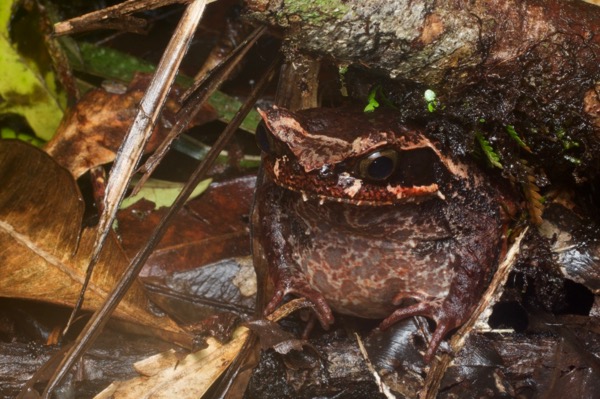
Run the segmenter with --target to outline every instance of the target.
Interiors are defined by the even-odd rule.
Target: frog
[[[262,151],[262,172],[255,196],[255,218],[254,235],[259,243],[273,289],[272,297],[264,307],[264,314],[269,315],[277,309],[288,295],[305,298],[311,303],[314,315],[325,330],[335,322],[334,313],[370,319],[381,319],[380,328],[385,329],[409,317],[422,316],[436,323],[424,356],[425,361],[430,361],[447,335],[464,323],[472,313],[506,249],[506,231],[513,215],[510,196],[501,185],[495,184],[475,161],[464,157],[454,156],[415,123],[403,122],[396,111],[383,109],[368,113],[354,106],[306,109],[293,112],[282,107],[273,106],[258,110],[263,120],[256,133],[257,142]]]

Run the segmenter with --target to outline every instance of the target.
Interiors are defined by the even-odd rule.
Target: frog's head
[[[436,145],[419,130],[399,123],[397,115],[390,111],[383,110],[372,113],[365,113],[356,108],[317,108],[293,112],[276,107],[259,111],[263,120],[257,131],[257,140],[263,152],[264,167],[275,183],[285,188],[324,200],[363,204],[391,204],[420,201],[434,197],[443,198],[448,194],[441,191],[446,185],[442,180],[454,177],[470,179],[467,166],[443,155]]]

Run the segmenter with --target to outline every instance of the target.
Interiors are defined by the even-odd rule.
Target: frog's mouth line
[[[410,187],[407,191],[407,187],[395,187],[388,185],[385,189],[391,193],[396,193],[394,199],[385,200],[356,199],[349,197],[327,195],[300,189],[289,185],[274,179],[275,184],[287,190],[301,194],[303,200],[306,201],[313,199],[318,200],[320,204],[327,202],[333,202],[342,203],[359,206],[375,206],[394,205],[410,203],[420,203],[435,198],[445,200],[445,196],[439,191],[437,184],[433,184],[428,186],[422,186]],[[418,192],[418,194],[412,195],[405,194],[406,191]]]
[[[274,183],[283,188],[295,192],[300,193],[305,200],[315,199],[321,202],[334,202],[358,205],[370,205],[374,206],[391,205],[422,202],[434,198],[445,200],[444,194],[440,192],[438,184],[434,183],[427,185],[413,186],[374,184],[353,176],[347,172],[326,178],[309,173],[295,173],[292,168],[282,168],[279,159],[264,158],[265,170]]]

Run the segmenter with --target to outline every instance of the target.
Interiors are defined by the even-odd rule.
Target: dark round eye
[[[255,132],[255,138],[258,146],[263,152],[268,153],[272,153],[272,140],[269,132],[264,121],[261,121],[258,125]]]
[[[388,150],[376,151],[370,154],[359,162],[358,168],[358,172],[361,178],[380,181],[388,178],[395,172],[398,160],[398,154],[395,150],[389,149]]]

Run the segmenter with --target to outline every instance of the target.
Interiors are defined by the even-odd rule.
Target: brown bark
[[[535,54],[548,64],[546,81],[550,82],[553,77],[573,71],[566,64],[575,59],[589,75],[598,77],[600,67],[597,62],[600,50],[600,8],[577,0],[519,1],[515,0],[443,1],[436,2],[379,0],[366,2],[358,0],[321,2],[331,5],[303,6],[301,1],[267,1],[256,0],[246,2],[253,17],[285,28],[290,45],[309,52],[331,56],[341,63],[358,63],[373,69],[383,69],[393,78],[405,78],[444,90],[467,84],[485,76],[497,75],[521,65],[521,60]]]

